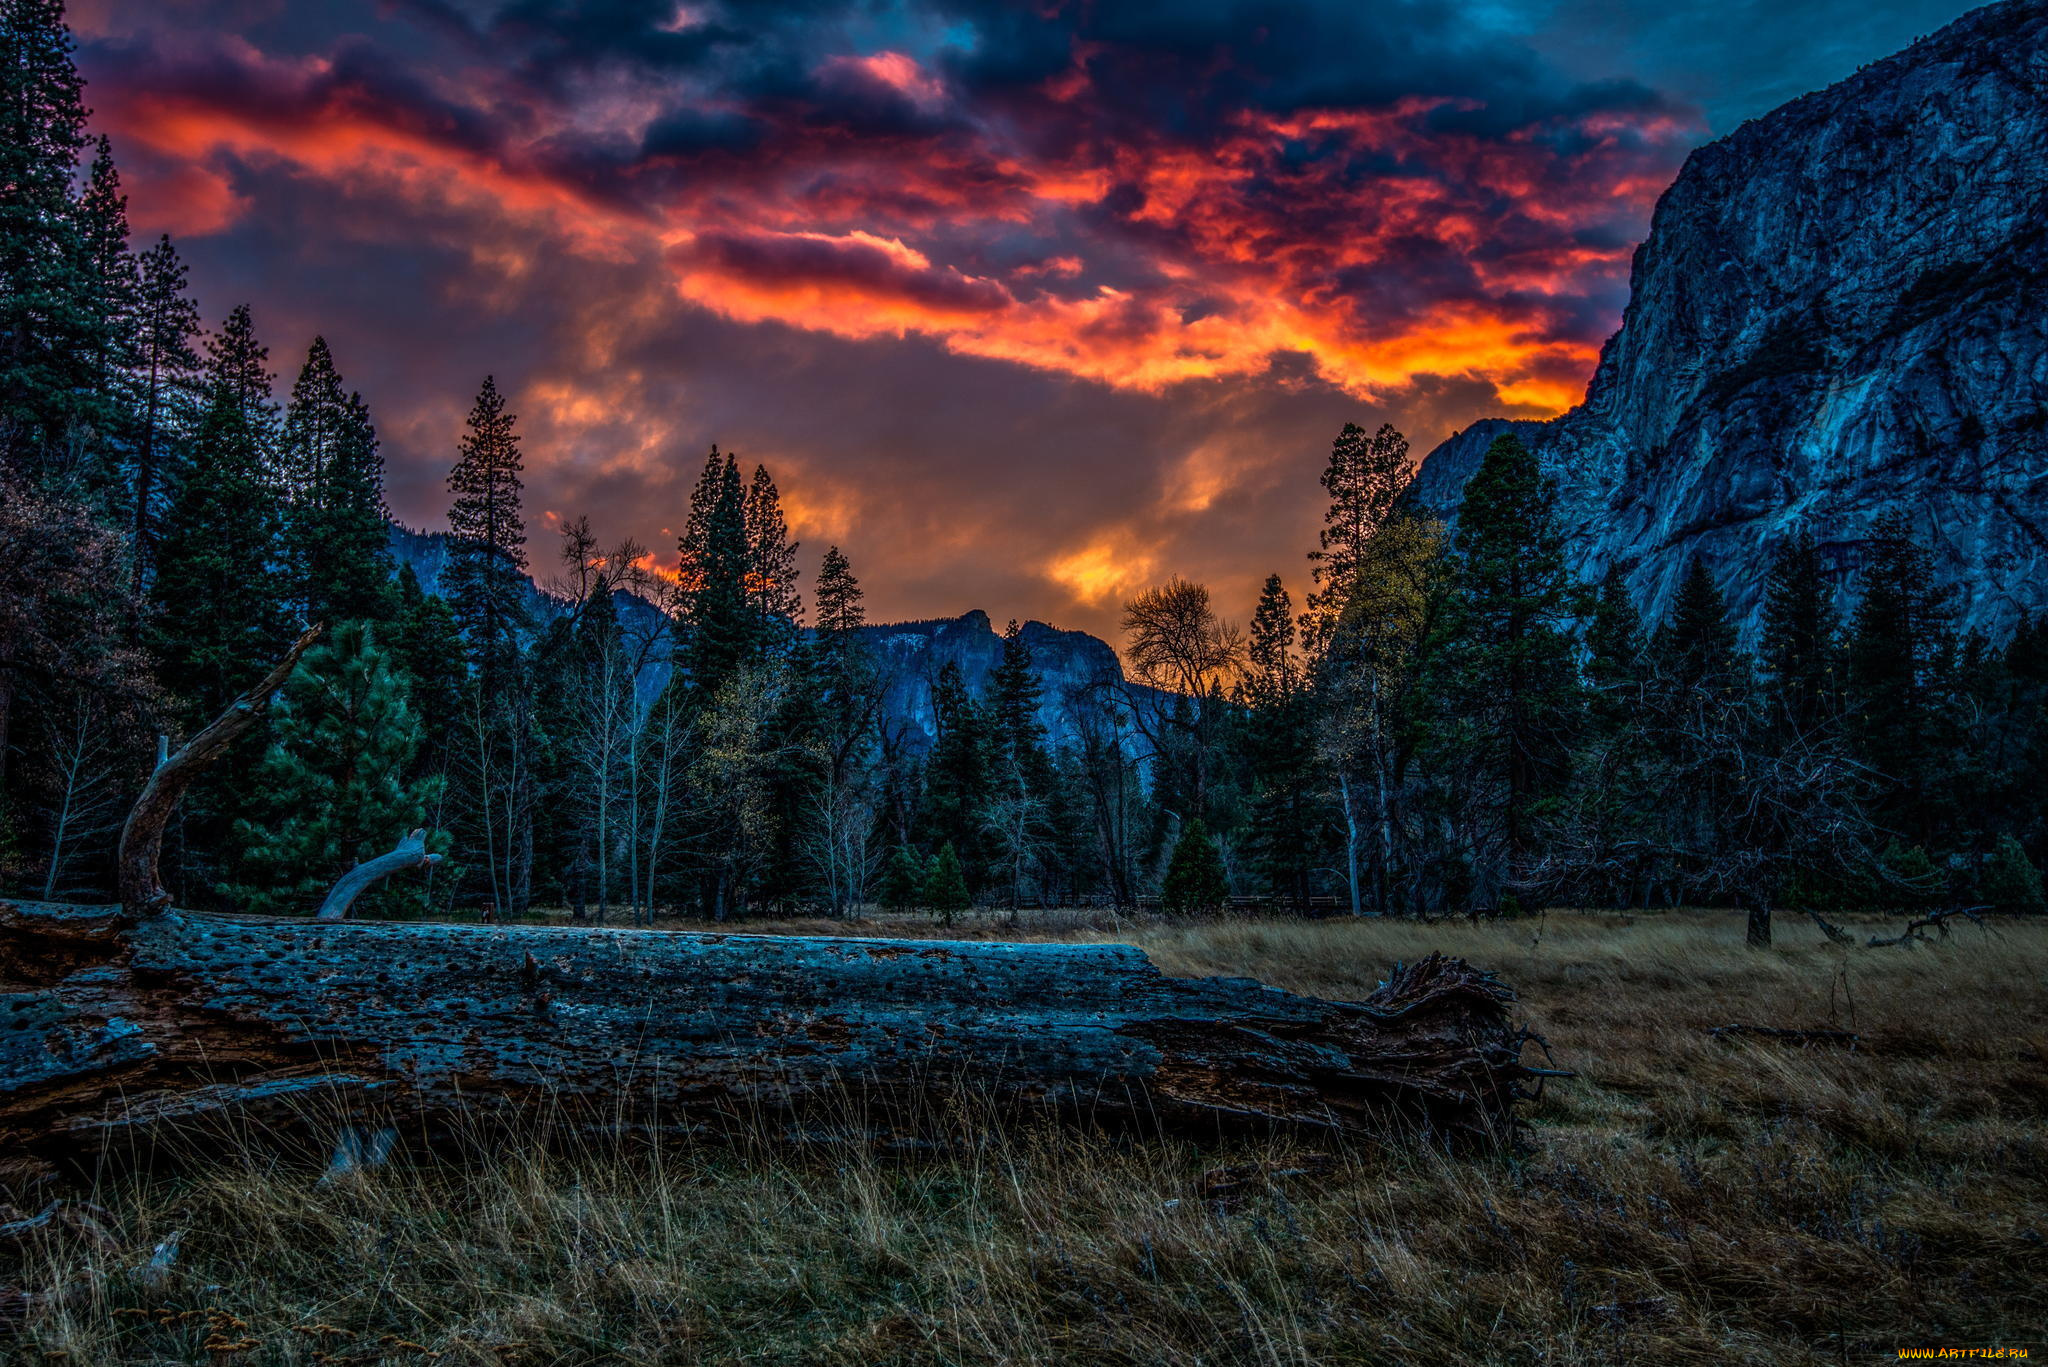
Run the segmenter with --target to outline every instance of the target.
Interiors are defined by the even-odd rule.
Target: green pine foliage
[[[267,669],[287,639],[285,613],[272,570],[278,519],[261,443],[247,408],[228,387],[217,386],[191,443],[190,458],[163,523],[152,590],[152,636],[166,690],[188,701],[188,723],[200,725]]]
[[[978,886],[988,872],[987,832],[990,805],[995,797],[996,739],[988,707],[970,693],[957,666],[948,660],[932,687],[932,703],[939,733],[925,765],[921,823],[927,848],[952,847],[971,886]]]
[[[1772,688],[1774,721],[1808,735],[1830,723],[1838,712],[1841,672],[1837,610],[1814,535],[1807,529],[1775,552],[1766,585],[1760,633],[1760,659]]]
[[[1230,895],[1228,878],[1217,844],[1202,819],[1195,818],[1188,821],[1182,828],[1160,888],[1160,903],[1163,910],[1176,914],[1206,914],[1222,910]]]
[[[418,735],[404,674],[367,623],[345,621],[303,656],[273,708],[271,744],[257,768],[253,788],[263,795],[256,814],[237,823],[242,852],[231,898],[241,909],[273,914],[315,911],[327,888],[353,865],[390,849],[410,830],[423,826],[439,795],[440,779],[413,775]],[[421,892],[416,880],[378,889],[373,902],[391,908],[419,906]]]
[[[682,620],[678,658],[694,694],[701,698],[715,697],[731,677],[757,656],[760,643],[757,618],[748,594],[748,574],[754,550],[749,541],[745,492],[734,456],[712,447],[692,496],[689,514],[680,542],[679,593]]]
[[[1309,553],[1317,588],[1308,595],[1304,625],[1311,653],[1319,653],[1327,645],[1367,563],[1369,541],[1393,513],[1410,476],[1408,441],[1400,432],[1385,423],[1370,436],[1356,424],[1346,423],[1333,443],[1331,457],[1320,479],[1330,499],[1317,549]]]
[[[2031,862],[2017,839],[2008,833],[2000,837],[1986,865],[1980,881],[1979,896],[1985,903],[2001,912],[2038,913],[2048,909],[2048,900],[2044,900],[2043,880],[2039,869]]]
[[[1489,849],[1479,850],[1482,900],[1534,858],[1546,808],[1562,795],[1583,718],[1584,699],[1575,659],[1574,629],[1579,595],[1566,572],[1562,538],[1555,516],[1555,487],[1517,436],[1496,438],[1467,487],[1456,533],[1451,580],[1424,667],[1429,747],[1473,776],[1463,800],[1490,832]]]
[[[1305,910],[1321,845],[1321,821],[1315,798],[1317,780],[1312,701],[1297,650],[1292,600],[1278,574],[1267,578],[1253,616],[1248,645],[1248,667],[1239,685],[1238,700],[1244,714],[1237,733],[1248,787],[1245,842],[1251,870],[1275,904]]]
[[[492,376],[486,376],[469,416],[447,487],[453,497],[448,517],[453,547],[443,586],[464,635],[472,667],[492,696],[509,686],[520,656],[520,634],[531,626],[525,606],[525,536],[521,506],[523,466],[515,416],[508,412]]]
[[[68,483],[92,472],[74,467],[70,452],[96,443],[73,440],[105,416],[102,405],[104,369],[114,322],[104,308],[105,281],[97,275],[91,222],[74,189],[86,137],[82,85],[71,59],[72,42],[60,0],[5,0],[0,6],[0,459],[22,474]]]
[[[198,307],[186,293],[186,269],[167,234],[141,256],[132,331],[134,457],[127,519],[132,542],[131,590],[139,594],[154,563],[167,481],[164,472],[181,469],[182,440],[190,434],[201,402],[200,361],[194,343],[202,332]]]
[[[939,915],[945,924],[950,925],[958,914],[965,911],[973,904],[959,856],[951,843],[947,843],[934,855],[927,869],[918,898],[924,906]]]
[[[919,907],[924,892],[926,866],[908,846],[898,845],[891,853],[885,865],[876,893],[879,904],[891,913],[904,913]]]
[[[367,406],[359,394],[345,392],[325,339],[316,336],[286,408],[280,444],[284,505],[280,544],[294,608],[301,619],[310,622],[389,618],[395,608],[388,526],[382,491],[382,459]]]

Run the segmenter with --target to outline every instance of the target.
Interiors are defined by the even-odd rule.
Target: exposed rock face
[[[1839,574],[1852,579],[1872,523],[1887,510],[1904,509],[1959,595],[1965,624],[2001,635],[2023,614],[2048,609],[2048,4],[2011,0],[1972,12],[1934,36],[1823,91],[1800,99],[1695,152],[1657,206],[1649,239],[1637,251],[1623,328],[1607,343],[1583,405],[1548,423],[1485,421],[1443,443],[1424,461],[1413,492],[1424,505],[1450,512],[1493,437],[1517,431],[1555,477],[1579,575],[1593,581],[1618,562],[1652,618],[1666,610],[1693,554],[1702,558],[1752,628],[1773,548],[1811,528]]]
[[[888,684],[883,723],[895,738],[914,750],[928,747],[938,735],[931,689],[946,663],[957,665],[971,694],[985,696],[1002,654],[1002,640],[984,611],[975,609],[958,618],[872,625],[862,629]],[[1113,647],[1087,633],[1058,629],[1033,620],[1020,627],[1041,687],[1040,719],[1054,743],[1072,743],[1078,736],[1080,709],[1093,705],[1103,686],[1124,684],[1121,663]],[[643,704],[652,701],[669,677],[668,651],[661,644],[667,625],[656,606],[636,595],[623,592],[616,597],[621,621],[629,639],[655,642],[636,685]],[[425,591],[437,593],[448,562],[448,535],[392,526],[390,544],[395,561],[411,566]],[[528,615],[541,627],[565,611],[565,603],[529,582]],[[1150,688],[1123,689],[1123,696],[1142,707],[1155,696]]]
[[[900,738],[916,749],[936,741],[937,725],[931,689],[947,662],[957,666],[971,694],[986,697],[1002,653],[1002,640],[985,612],[975,609],[959,618],[870,626],[864,632],[888,683],[884,717]],[[1032,620],[1019,629],[1041,687],[1039,720],[1055,743],[1070,743],[1078,737],[1080,709],[1095,706],[1103,687],[1125,682],[1119,658],[1108,644],[1086,633],[1059,629]]]

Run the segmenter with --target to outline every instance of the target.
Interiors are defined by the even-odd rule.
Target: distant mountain
[[[1590,582],[1618,563],[1650,616],[1665,612],[1692,555],[1700,556],[1752,628],[1772,550],[1808,527],[1838,574],[1851,576],[1876,518],[1902,508],[1933,549],[1940,574],[1960,588],[1966,623],[1996,634],[2048,606],[2048,4],[2011,0],[1972,12],[1935,35],[1694,152],[1656,209],[1649,238],[1637,251],[1623,327],[1606,345],[1583,404],[1551,422],[1482,421],[1440,445],[1422,464],[1412,492],[1422,504],[1454,514],[1465,483],[1495,436],[1517,431],[1555,477],[1577,572]]]
[[[898,738],[915,749],[929,746],[937,737],[932,687],[946,663],[957,665],[970,692],[984,697],[1001,656],[1002,640],[985,611],[975,609],[958,618],[869,625],[861,630],[887,680],[884,722]],[[1105,688],[1119,688],[1136,706],[1144,707],[1165,696],[1143,686],[1126,686],[1120,660],[1112,646],[1094,636],[1031,621],[1020,627],[1041,687],[1040,720],[1055,743],[1071,743],[1079,738],[1079,711]],[[425,590],[438,593],[450,554],[447,533],[414,531],[394,524],[390,542],[394,559],[411,567]],[[640,596],[624,592],[616,596],[622,623],[630,634],[649,639],[665,635],[668,623],[657,607]],[[567,610],[568,604],[528,580],[528,613],[542,628]],[[653,699],[670,677],[666,650],[657,649],[636,684],[643,702]]]

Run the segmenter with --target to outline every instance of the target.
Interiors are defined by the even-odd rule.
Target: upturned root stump
[[[1509,1142],[1528,1069],[1508,1013],[1514,994],[1489,974],[1438,955],[1400,969],[1366,1002],[1326,1002],[1240,979],[1167,977],[1133,946],[900,941],[409,923],[340,923],[165,911],[139,919],[116,910],[0,902],[0,1151],[34,1162],[142,1152],[145,1135],[222,1119],[248,1130],[290,1125],[312,1105],[333,1121],[438,1126],[542,1104],[548,1116],[603,1128],[692,1130],[763,1113],[834,1123],[853,1113],[883,1132],[933,1111],[933,1099],[966,1087],[1021,1109],[1193,1132],[1267,1124],[1368,1134],[1414,1133],[1491,1145]]]

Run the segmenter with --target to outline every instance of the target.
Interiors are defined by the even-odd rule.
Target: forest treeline
[[[1175,579],[1125,606],[1127,670],[1055,700],[1068,723],[1048,733],[1039,677],[1014,622],[987,687],[973,691],[950,664],[931,680],[936,739],[888,714],[888,675],[867,642],[860,585],[846,556],[830,547],[805,593],[773,478],[714,448],[689,501],[673,575],[631,540],[607,545],[579,518],[547,553],[559,591],[534,614],[516,417],[488,377],[451,451],[448,566],[431,593],[392,557],[373,416],[316,337],[284,396],[247,305],[205,330],[172,240],[132,244],[112,149],[90,137],[58,0],[4,0],[0,277],[0,881],[30,896],[104,898],[118,824],[165,736],[188,736],[263,673],[307,623],[325,624],[265,728],[193,793],[166,851],[166,877],[183,903],[308,912],[335,877],[420,825],[447,857],[426,876],[377,894],[383,914],[566,907],[590,919],[783,911],[1107,902],[1203,911],[1245,896],[1276,907],[1404,914],[1721,901],[1748,906],[1766,934],[1769,907],[1953,902],[2038,910],[2048,835],[2048,627],[2032,622],[2001,643],[1965,634],[1904,518],[1883,520],[1844,584],[1807,536],[1780,549],[1748,649],[1705,567],[1694,563],[1666,621],[1644,623],[1619,568],[1596,586],[1574,583],[1540,462],[1512,436],[1493,443],[1450,526],[1407,502],[1408,443],[1391,428],[1344,427],[1321,478],[1330,498],[1299,605],[1275,573],[1244,629],[1219,618],[1205,586]]]

